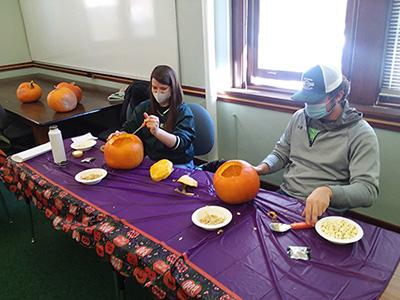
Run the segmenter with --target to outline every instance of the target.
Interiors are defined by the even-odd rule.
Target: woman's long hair
[[[170,67],[166,65],[159,65],[154,68],[151,74],[150,79],[150,85],[153,78],[162,84],[170,86],[171,91],[171,95],[169,101],[169,109],[167,121],[165,129],[169,132],[173,131],[177,113],[177,108],[183,101],[183,94],[181,85],[177,79],[175,71]],[[149,113],[154,115],[161,107],[154,97],[151,89],[150,96],[151,102],[150,109]]]

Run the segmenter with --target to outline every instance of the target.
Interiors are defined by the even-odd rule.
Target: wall
[[[24,24],[22,19],[18,0],[2,0],[0,7],[0,38],[1,42],[0,53],[0,66],[4,65],[27,62],[31,61],[29,50],[25,34]]]
[[[201,13],[202,9],[200,0],[176,0],[177,14],[178,35],[179,47],[179,55],[181,79],[183,85],[186,85],[204,88],[205,84],[203,48],[202,18]]]
[[[28,39],[31,55],[33,60],[47,63],[124,76],[132,76],[136,78],[146,78],[155,65],[164,63],[178,69],[178,51],[175,0],[108,0],[104,1],[88,0],[53,1],[49,0],[20,0],[20,4]]]

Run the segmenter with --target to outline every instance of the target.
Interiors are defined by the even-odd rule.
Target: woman
[[[183,101],[183,94],[181,86],[177,79],[175,71],[171,67],[164,65],[158,65],[152,72],[150,78],[151,88],[150,99],[141,103],[134,109],[132,119],[124,124],[122,128],[123,132],[131,133],[143,126],[136,134],[142,141],[144,145],[146,155],[151,159],[155,161],[165,158],[173,162],[176,167],[190,168],[194,168],[193,158],[194,154],[193,141],[195,136],[194,123],[194,118],[190,109]],[[108,137],[108,139],[114,135],[121,133],[117,131]]]

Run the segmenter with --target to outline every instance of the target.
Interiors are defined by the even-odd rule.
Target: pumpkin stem
[[[34,81],[32,81],[34,80],[30,81],[30,88],[33,89],[34,87]]]
[[[70,82],[70,84],[75,86],[77,84],[74,82]]]

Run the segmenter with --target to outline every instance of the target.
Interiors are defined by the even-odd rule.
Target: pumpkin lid
[[[187,175],[183,175],[177,181],[177,182],[181,183],[190,187],[198,187],[198,182],[194,179],[191,177]]]
[[[173,163],[167,159],[162,159],[152,165],[150,169],[150,175],[153,181],[160,181],[167,178],[172,172],[173,170]]]

